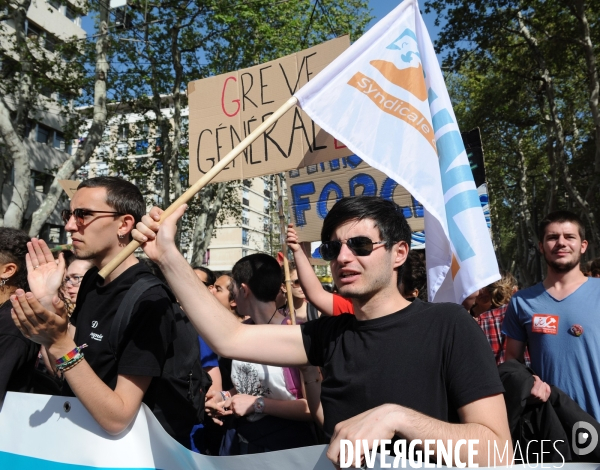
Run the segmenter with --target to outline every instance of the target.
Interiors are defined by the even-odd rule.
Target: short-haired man
[[[67,332],[68,318],[57,295],[64,273],[64,261],[61,256],[57,265],[45,243],[34,239],[30,242],[28,259],[29,283],[33,296],[20,291],[12,300],[17,325],[26,336],[46,347],[52,363],[71,364],[63,369],[67,387],[66,394],[74,394],[103,428],[110,434],[118,434],[126,429],[138,412],[142,401],[155,411],[157,404],[153,391],[153,377],[160,377],[172,336],[174,321],[171,300],[162,287],[148,288],[135,305],[129,323],[115,354],[107,342],[114,316],[127,291],[140,276],[150,272],[146,266],[131,255],[104,280],[97,273],[130,242],[132,229],[145,212],[145,204],[141,194],[135,185],[116,177],[98,177],[81,182],[71,201],[69,210],[62,211],[66,230],[71,233],[73,249],[77,258],[90,260],[94,266],[86,274],[82,280],[77,302],[70,321],[77,327],[73,339]],[[85,345],[83,360],[76,348]],[[47,321],[38,322],[31,309]]]
[[[539,248],[547,264],[547,274],[543,282],[518,292],[511,298],[503,325],[503,333],[507,335],[506,360],[515,359],[522,360],[526,344],[531,358],[531,367],[542,380],[536,379],[531,394],[544,401],[548,399],[551,390],[545,383],[554,385],[564,391],[588,413],[600,421],[600,346],[598,342],[600,335],[600,280],[587,277],[579,270],[580,260],[587,247],[583,223],[576,214],[568,211],[557,211],[547,215],[541,222],[539,232]]]
[[[477,439],[475,463],[487,465],[488,449],[494,449],[493,440],[500,449],[506,449],[502,464],[507,465],[512,459],[512,449],[501,385],[494,360],[486,340],[478,326],[462,308],[453,304],[426,304],[417,299],[410,303],[398,292],[398,269],[404,262],[409,251],[410,229],[399,208],[394,202],[363,196],[339,200],[326,217],[323,225],[321,255],[331,262],[332,275],[341,295],[352,298],[356,314],[321,318],[303,325],[285,327],[249,326],[218,318],[207,290],[197,288],[198,280],[174,246],[176,221],[185,211],[180,208],[159,227],[160,209],[154,208],[133,233],[148,255],[159,263],[167,277],[177,278],[177,295],[195,326],[217,352],[225,356],[255,362],[286,366],[318,365],[326,369],[321,394],[324,416],[324,431],[331,439],[328,456],[334,462],[340,462],[341,439],[367,439],[372,448],[376,439],[402,438],[409,441],[430,439],[456,442],[460,439]],[[455,462],[467,462],[467,447],[461,447],[459,455],[453,455]]]

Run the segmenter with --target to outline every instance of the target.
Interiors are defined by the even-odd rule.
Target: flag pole
[[[222,159],[195,183],[189,188],[162,213],[159,225],[166,218],[172,214],[175,210],[192,199],[201,189],[209,183],[244,150],[248,147],[261,135],[290,109],[298,103],[297,97],[293,96],[287,101],[267,119],[237,145]],[[104,279],[109,275],[140,246],[139,242],[133,240],[106,265],[98,272]]]
[[[283,197],[281,181],[282,176],[278,173],[276,176],[278,196],[278,210],[280,225],[280,233],[283,255],[283,263],[285,278],[287,302],[292,325],[296,324],[295,308],[294,308],[288,256],[288,248],[286,240],[287,225],[286,223],[283,206]]]

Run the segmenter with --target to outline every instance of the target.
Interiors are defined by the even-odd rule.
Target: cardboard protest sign
[[[343,36],[288,56],[249,68],[188,83],[189,115],[189,141],[190,183],[195,182],[296,92],[349,46],[349,36]],[[213,182],[247,178],[276,173],[351,155],[347,148],[318,127],[299,107],[288,112],[217,176]]]
[[[363,195],[371,195],[393,200],[400,206],[413,232],[424,230],[424,217],[423,206],[410,195],[405,189],[383,173],[369,166],[358,157],[353,155],[351,156],[290,171],[287,175],[288,195],[290,204],[291,220],[295,225],[300,241],[315,241],[320,240],[320,232],[324,218],[337,199],[348,196]]]
[[[76,180],[59,180],[59,183],[69,198],[70,199],[72,198],[81,182]]]

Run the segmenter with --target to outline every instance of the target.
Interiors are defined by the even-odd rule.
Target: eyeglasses
[[[338,257],[343,244],[347,244],[348,247],[355,256],[367,256],[371,254],[374,249],[374,245],[378,245],[386,243],[386,241],[381,241],[373,242],[370,238],[363,236],[348,238],[345,242],[337,240],[323,243],[319,249],[322,258],[326,261],[330,261]]]
[[[72,211],[67,209],[62,210],[61,214],[63,222],[66,224],[68,223],[71,217],[74,217],[77,226],[81,226],[85,225],[85,217],[96,214],[102,214],[125,215],[119,212],[113,211],[101,211],[78,208]]]
[[[65,283],[71,284],[73,286],[78,286],[81,282],[83,278],[83,276],[75,275],[71,275],[73,276],[69,276],[65,277]]]
[[[293,286],[296,287],[300,287],[301,285],[299,279],[294,279],[290,281]]]

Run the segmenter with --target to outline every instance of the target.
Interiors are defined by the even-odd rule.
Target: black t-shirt
[[[399,404],[445,422],[459,422],[457,409],[478,399],[503,392],[493,354],[481,329],[463,308],[455,304],[431,304],[415,299],[411,305],[393,314],[372,320],[358,321],[354,315],[346,314],[334,317],[323,316],[319,319],[302,325],[303,342],[310,363],[325,368],[325,378],[322,384],[321,399],[325,418],[324,431],[330,438],[336,424],[368,410],[387,403]]]
[[[40,345],[35,343],[24,337],[15,325],[11,316],[11,304],[8,300],[0,309],[0,400],[2,400],[6,391],[23,392],[28,392],[34,372],[35,365],[40,347]]]
[[[129,268],[109,284],[104,285],[97,268],[90,269],[83,278],[78,295],[76,308],[70,320],[76,327],[75,341],[78,346],[86,342],[88,347],[83,350],[85,358],[99,378],[111,388],[115,389],[118,375],[129,375],[159,377],[161,373],[169,347],[175,337],[175,327],[171,301],[165,290],[158,286],[147,290],[140,298],[134,307],[129,324],[125,330],[118,348],[116,362],[108,342],[111,325],[118,308],[126,293],[142,273],[151,273],[145,265],[139,263]],[[153,408],[153,385],[152,382],[142,401]],[[73,395],[65,380],[66,387],[65,394]]]

